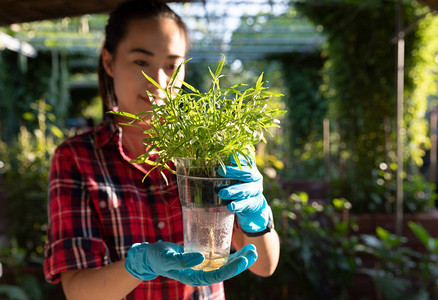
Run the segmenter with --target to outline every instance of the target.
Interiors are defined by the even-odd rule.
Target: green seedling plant
[[[225,58],[221,58],[215,72],[208,68],[211,78],[211,88],[206,92],[201,92],[196,88],[186,82],[182,81],[182,89],[177,86],[177,76],[183,66],[188,60],[178,66],[171,78],[168,86],[164,89],[153,79],[143,72],[144,77],[166,94],[159,102],[153,99],[158,97],[148,92],[152,105],[152,109],[138,114],[132,114],[128,112],[111,111],[110,113],[125,117],[130,120],[122,125],[138,126],[144,130],[144,137],[143,142],[146,146],[146,151],[131,162],[138,163],[145,163],[153,166],[145,176],[158,167],[167,182],[162,170],[167,169],[174,173],[168,164],[175,158],[184,157],[193,158],[192,165],[201,167],[224,166],[231,154],[235,159],[240,168],[239,154],[248,159],[254,156],[254,145],[261,141],[266,142],[265,135],[269,128],[280,126],[277,117],[286,112],[282,110],[268,108],[268,101],[271,97],[282,95],[270,92],[263,82],[263,72],[259,77],[254,87],[249,87],[245,84],[236,84],[230,87],[221,87],[220,80]],[[157,157],[154,161],[151,156]]]

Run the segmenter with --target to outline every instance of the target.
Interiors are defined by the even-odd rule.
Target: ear
[[[103,48],[101,52],[103,66],[106,72],[109,76],[113,77],[113,55],[105,48]]]

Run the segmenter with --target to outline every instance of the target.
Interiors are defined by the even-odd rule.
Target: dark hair
[[[130,0],[120,3],[110,14],[105,29],[105,40],[103,46],[106,50],[107,49],[113,56],[121,40],[125,37],[127,28],[130,21],[138,19],[147,19],[153,17],[166,17],[175,20],[184,33],[188,45],[188,32],[186,26],[180,17],[164,3],[162,2],[146,0]],[[104,114],[113,108],[117,103],[117,99],[114,90],[113,78],[106,73],[103,65],[102,56],[100,55],[99,59],[97,73],[98,71],[99,90],[103,105],[103,110]]]

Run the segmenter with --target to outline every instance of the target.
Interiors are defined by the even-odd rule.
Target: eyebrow
[[[139,52],[149,56],[154,56],[154,54],[150,51],[145,49],[139,48],[135,48],[129,51],[132,53]]]
[[[141,48],[132,48],[134,49],[130,50],[131,53],[135,53],[136,52],[144,54],[148,56],[154,56],[154,53],[148,50]],[[175,59],[180,58],[184,58],[184,56],[176,55],[169,55],[168,58]]]

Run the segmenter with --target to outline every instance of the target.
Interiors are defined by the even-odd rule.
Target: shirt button
[[[156,190],[156,186],[155,185],[151,185],[149,188],[150,191],[153,192]]]
[[[106,201],[103,200],[99,202],[100,209],[101,208],[105,208],[107,205]]]
[[[161,221],[159,222],[158,222],[157,226],[159,229],[163,229],[165,227],[165,223]]]

